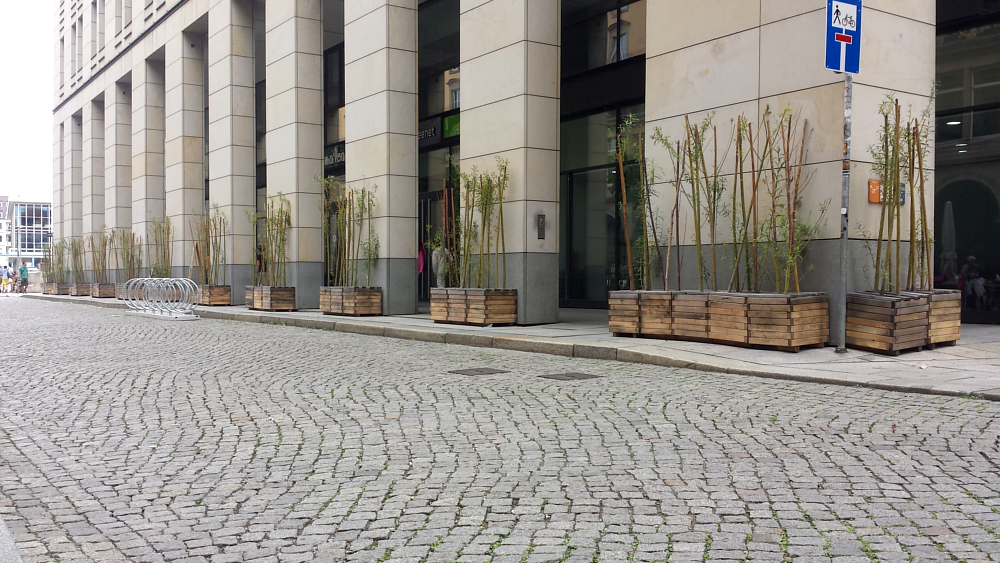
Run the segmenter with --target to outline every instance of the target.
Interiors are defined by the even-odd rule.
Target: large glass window
[[[935,227],[935,273],[937,287],[962,289],[963,295],[963,319],[967,322],[1000,322],[1000,22],[945,32],[937,37],[937,75],[939,86],[936,110]]]
[[[420,4],[418,26],[419,30],[418,87],[418,113],[421,120],[425,118],[460,108],[460,61],[459,0],[430,0]]]
[[[562,72],[565,77],[646,54],[646,0],[628,3],[617,0],[563,0]]]

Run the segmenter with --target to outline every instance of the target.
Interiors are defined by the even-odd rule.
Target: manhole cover
[[[506,371],[489,368],[475,368],[469,369],[451,371],[448,373],[471,376],[492,375],[506,373],[510,373]]]
[[[560,374],[554,374],[542,375],[538,377],[562,381],[582,380],[598,378],[599,376],[581,373],[564,373]]]

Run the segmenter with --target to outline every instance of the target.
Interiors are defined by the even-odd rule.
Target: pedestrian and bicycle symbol
[[[861,36],[862,24],[862,0],[828,0],[827,21],[826,62],[826,68],[839,72],[858,74],[860,69]]]

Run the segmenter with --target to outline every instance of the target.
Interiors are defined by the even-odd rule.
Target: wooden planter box
[[[124,283],[115,283],[115,298],[122,300],[124,299]],[[135,293],[135,289],[133,289],[133,293]]]
[[[73,284],[65,283],[56,283],[54,289],[53,294],[60,295],[71,295]]]
[[[295,287],[247,286],[247,305],[249,309],[277,312],[278,311],[295,311]]]
[[[824,346],[830,339],[829,301],[826,293],[780,295],[748,294],[748,343],[753,346],[773,347],[796,352],[803,347]]]
[[[930,290],[929,295],[928,331],[928,345],[932,347],[943,345],[949,346],[956,345],[961,336],[961,306],[962,300],[961,291],[955,290]]]
[[[476,326],[504,326],[517,324],[517,290],[495,289],[487,289],[431,288],[431,319],[438,323],[461,324]]]
[[[745,345],[749,344],[749,298],[748,294],[730,293],[713,293],[708,294],[708,309],[709,313],[708,336],[712,341],[726,344]]]
[[[115,298],[116,290],[115,284],[105,283],[95,283],[91,284],[90,295],[94,298]]]
[[[54,289],[55,284],[50,282],[45,282],[42,286],[42,293],[45,294],[53,294],[55,290]]]
[[[824,345],[829,339],[829,306],[826,294],[806,294],[788,295],[711,292],[617,291],[610,294],[609,328],[615,336],[640,336],[654,338],[690,340],[740,346],[767,347],[796,352],[802,347]]]
[[[75,283],[70,285],[70,296],[89,296],[91,291],[91,283]]]
[[[248,285],[245,288],[245,306],[250,309],[255,309],[254,305],[255,301],[254,294],[255,296],[254,287],[256,286]]]
[[[928,344],[928,329],[930,305],[930,296],[926,294],[907,293],[902,295],[881,295],[873,293],[847,293],[847,323],[846,344],[850,347],[885,354],[896,355],[905,350],[922,348]]]
[[[232,304],[231,286],[227,285],[199,285],[199,291],[198,305],[207,306],[228,306]]]
[[[356,316],[378,316],[382,314],[382,288],[342,287],[325,286],[320,288],[320,309],[324,314],[333,315]]]

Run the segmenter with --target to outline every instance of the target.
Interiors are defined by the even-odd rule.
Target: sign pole
[[[842,186],[841,231],[841,261],[840,296],[842,300],[838,305],[838,311],[839,330],[836,352],[841,353],[846,352],[846,334],[847,300],[849,241],[849,209],[852,131],[853,77],[851,73],[846,73],[845,84],[844,113],[844,134]]]

